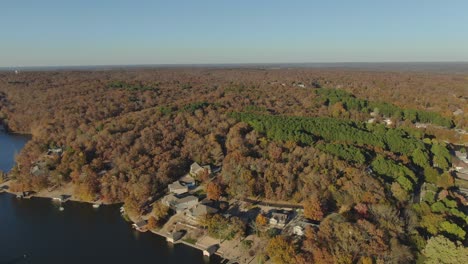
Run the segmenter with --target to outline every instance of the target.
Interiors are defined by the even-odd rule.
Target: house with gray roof
[[[182,184],[178,181],[176,181],[168,185],[169,192],[176,194],[183,194],[188,192],[188,187]]]
[[[197,218],[212,214],[214,214],[218,212],[218,209],[207,204],[200,203],[191,209],[190,210],[190,216],[193,218],[197,219]]]
[[[170,195],[166,195],[162,200],[162,203],[168,206],[174,210],[178,212],[180,212],[193,207],[198,204],[198,198],[192,195],[182,197],[172,194],[168,194]]]
[[[196,176],[206,170],[209,173],[207,174],[211,174],[211,166],[209,165],[202,166],[200,165],[196,162],[194,162],[190,167],[190,174],[194,176]]]

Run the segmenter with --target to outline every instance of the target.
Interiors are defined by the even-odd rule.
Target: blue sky
[[[93,65],[129,64],[267,63],[282,62],[360,62],[403,61],[468,61],[468,1],[398,0],[389,1],[371,0],[340,1],[288,0],[279,1],[241,0],[193,0],[189,1],[173,0],[160,1],[86,0],[72,1],[60,0],[0,0],[0,67],[26,66]]]

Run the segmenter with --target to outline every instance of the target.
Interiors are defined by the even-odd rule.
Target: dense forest
[[[456,74],[381,72],[340,70],[284,69],[201,69],[138,69],[122,71],[77,71],[0,73],[0,120],[10,131],[31,134],[32,139],[17,157],[17,164],[10,174],[16,190],[39,190],[72,182],[75,187],[75,194],[85,200],[93,200],[97,195],[109,202],[124,202],[130,208],[137,210],[151,197],[163,191],[170,182],[185,174],[193,161],[221,167],[219,183],[225,195],[236,198],[259,197],[263,199],[304,204],[304,212],[312,221],[320,221],[320,228],[307,230],[305,239],[291,243],[295,263],[406,263],[426,260],[437,264],[438,252],[455,252],[467,245],[468,218],[465,198],[459,194],[450,170],[452,164],[451,143],[468,143],[468,136],[455,130],[468,130],[468,76]],[[47,155],[48,149],[63,148],[63,155]]]

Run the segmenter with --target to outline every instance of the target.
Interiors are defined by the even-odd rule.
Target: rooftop
[[[168,187],[172,190],[183,190],[187,189],[187,187],[183,185],[178,181],[174,182],[168,185]]]

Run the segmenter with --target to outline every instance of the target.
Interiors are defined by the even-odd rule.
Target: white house
[[[393,124],[393,122],[390,118],[386,118],[383,120],[386,125],[389,126]]]
[[[305,232],[303,231],[305,231],[304,227],[301,226],[301,225],[297,225],[293,227],[293,234],[296,235],[300,236],[304,236]]]

